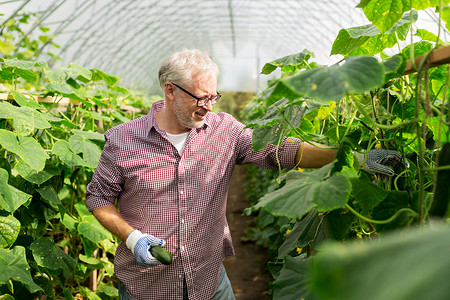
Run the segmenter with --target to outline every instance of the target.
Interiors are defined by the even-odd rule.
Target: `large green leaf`
[[[61,201],[58,195],[53,186],[49,185],[44,185],[46,186],[41,186],[35,190],[41,195],[43,201],[50,205],[51,206],[56,208],[60,205],[62,205]]]
[[[8,248],[14,243],[18,236],[21,227],[21,223],[12,215],[9,215],[5,217],[4,216],[0,216],[0,248]]]
[[[275,215],[285,216],[291,218],[301,218],[314,207],[319,211],[326,211],[344,207],[348,200],[351,189],[351,185],[349,179],[342,174],[338,173],[328,176],[334,164],[329,164],[319,169],[308,172],[301,172],[293,171],[288,173],[286,184],[281,188],[271,193],[265,195],[252,209],[257,209],[262,208]]]
[[[50,237],[43,237],[33,242],[30,247],[32,251],[33,256],[35,260],[38,265],[52,270],[62,270],[63,274],[65,278],[69,278],[77,263],[75,259],[67,254],[60,248],[56,245]]]
[[[91,216],[85,216],[78,226],[78,232],[94,243],[98,243],[103,240],[108,239],[112,239],[112,236],[110,232],[103,227],[93,215],[89,215]]]
[[[309,261],[300,256],[292,257],[286,255],[284,263],[279,275],[273,283],[274,294],[272,299],[277,300],[308,299],[306,300],[318,300],[317,296],[312,293],[308,286],[308,280],[307,272]]]
[[[343,240],[347,235],[350,229],[352,222],[355,218],[353,214],[342,209],[334,210],[325,214],[319,213],[313,208],[301,221],[297,222],[289,234],[286,234],[286,238],[278,251],[278,258],[281,259],[290,252],[298,247],[302,248],[308,245],[315,248],[321,244],[322,242],[330,239],[339,240]]]
[[[404,41],[411,25],[411,19],[410,14],[406,14],[394,27],[382,35],[376,26],[372,25],[367,25],[349,28],[340,30],[339,33],[332,46],[331,55],[340,54],[345,56],[370,55],[378,54],[385,49],[393,47],[397,42],[397,38]],[[413,11],[413,22],[417,21],[417,13]]]
[[[119,78],[108,74],[98,69],[91,69],[92,75],[92,80],[95,81],[103,80],[108,86],[111,86],[115,84],[119,79]]]
[[[101,153],[101,149],[97,145],[85,138],[81,135],[72,135],[69,139],[69,144],[72,151],[77,154],[82,152],[83,156],[83,160],[92,168],[96,168],[98,165]]]
[[[429,7],[435,7],[439,5],[440,0],[362,0],[358,7],[362,8],[366,16],[382,33],[387,31],[390,29],[402,18],[403,14],[413,8],[417,10],[422,10]],[[449,2],[445,0],[444,4]]]
[[[45,166],[45,162],[49,157],[45,151],[38,143],[34,138],[30,137],[18,136],[14,133],[8,130],[0,129],[0,144],[7,150],[16,154],[24,160],[29,166],[38,171],[43,170]]]
[[[360,178],[351,178],[352,188],[352,195],[364,212],[368,212],[376,206],[388,196],[388,191],[379,187],[374,183],[363,173]]]
[[[28,98],[20,92],[12,90],[11,93],[18,104],[23,107],[27,107],[36,109],[40,109],[45,108],[37,102],[34,98]]]
[[[20,175],[28,181],[39,185],[43,183],[52,177],[56,175],[61,174],[61,170],[56,167],[57,166],[51,165],[47,165],[42,171],[37,171],[29,166],[27,163],[20,159],[17,164],[14,166],[14,170]]]
[[[8,180],[9,176],[8,172],[5,170],[0,168],[0,207],[9,212],[13,213],[22,205],[30,200],[32,196],[8,184]]]
[[[17,58],[13,58],[11,59],[4,59],[4,62],[5,66],[16,68],[25,69],[30,69],[36,65],[37,64],[35,61],[31,61],[19,60]]]
[[[20,246],[15,246],[12,250],[4,249],[0,249],[0,284],[7,284],[11,280],[19,281],[25,286],[27,287],[30,292],[42,291],[41,287],[34,283],[30,273],[30,268],[27,262],[25,248]]]
[[[30,135],[35,128],[42,129],[50,128],[51,126],[46,119],[44,114],[34,109],[27,107],[17,107],[10,104],[11,103],[3,102],[0,105],[0,118],[13,119],[13,125],[17,132],[21,135]]]
[[[71,150],[68,142],[60,140],[60,141],[56,142],[53,147],[52,149],[53,153],[57,155],[63,162],[69,166],[88,166],[86,162],[78,155]]]
[[[343,97],[349,94],[361,94],[372,89],[379,87],[384,83],[384,74],[385,72],[383,64],[378,62],[376,58],[369,56],[363,56],[359,57],[348,57],[343,65],[335,65],[324,68],[320,68],[304,71],[296,75],[280,80],[285,85],[300,96],[306,96],[327,101],[331,100],[338,101]]]
[[[309,59],[315,55],[311,52],[305,49],[301,52],[296,54],[290,55],[284,57],[265,64],[262,69],[261,73],[267,75],[271,73],[278,67],[280,67],[282,71],[294,71],[298,69],[305,68],[307,65]]]
[[[374,240],[356,241],[345,244],[332,243],[322,248],[316,256],[312,258],[311,267],[308,275],[313,289],[322,299],[345,300],[379,300],[397,300],[401,299],[416,300],[438,300],[447,299],[450,294],[450,286],[448,282],[450,275],[450,257],[449,253],[450,245],[450,228],[447,224],[426,229],[409,229],[405,231],[397,231],[389,235],[384,235],[382,240]]]

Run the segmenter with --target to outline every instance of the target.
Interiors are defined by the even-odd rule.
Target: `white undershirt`
[[[166,132],[167,136],[169,140],[174,146],[178,151],[180,155],[182,155],[184,148],[187,136],[189,132],[184,133],[180,134],[170,134]]]

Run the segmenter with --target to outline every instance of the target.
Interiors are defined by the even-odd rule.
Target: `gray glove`
[[[402,159],[401,154],[395,151],[382,149],[371,149],[367,154],[367,158],[365,154],[356,152],[355,155],[364,170],[370,173],[376,173],[392,177],[396,174],[392,168]]]

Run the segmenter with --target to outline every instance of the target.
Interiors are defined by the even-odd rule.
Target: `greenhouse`
[[[315,0],[225,0],[158,1],[78,0],[0,0],[0,300],[112,299],[329,300],[446,300],[450,294],[450,184],[450,0]]]

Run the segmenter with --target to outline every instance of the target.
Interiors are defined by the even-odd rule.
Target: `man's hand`
[[[392,177],[396,174],[393,169],[394,166],[401,161],[401,157],[400,153],[391,150],[377,149],[372,149],[366,155],[361,153],[355,153],[355,155],[364,170],[370,173],[376,173]]]
[[[143,234],[138,230],[133,230],[129,235],[126,241],[127,247],[132,251],[139,266],[144,267],[153,267],[162,263],[159,261],[151,254],[150,249],[153,246],[164,246],[166,241],[147,234]]]

